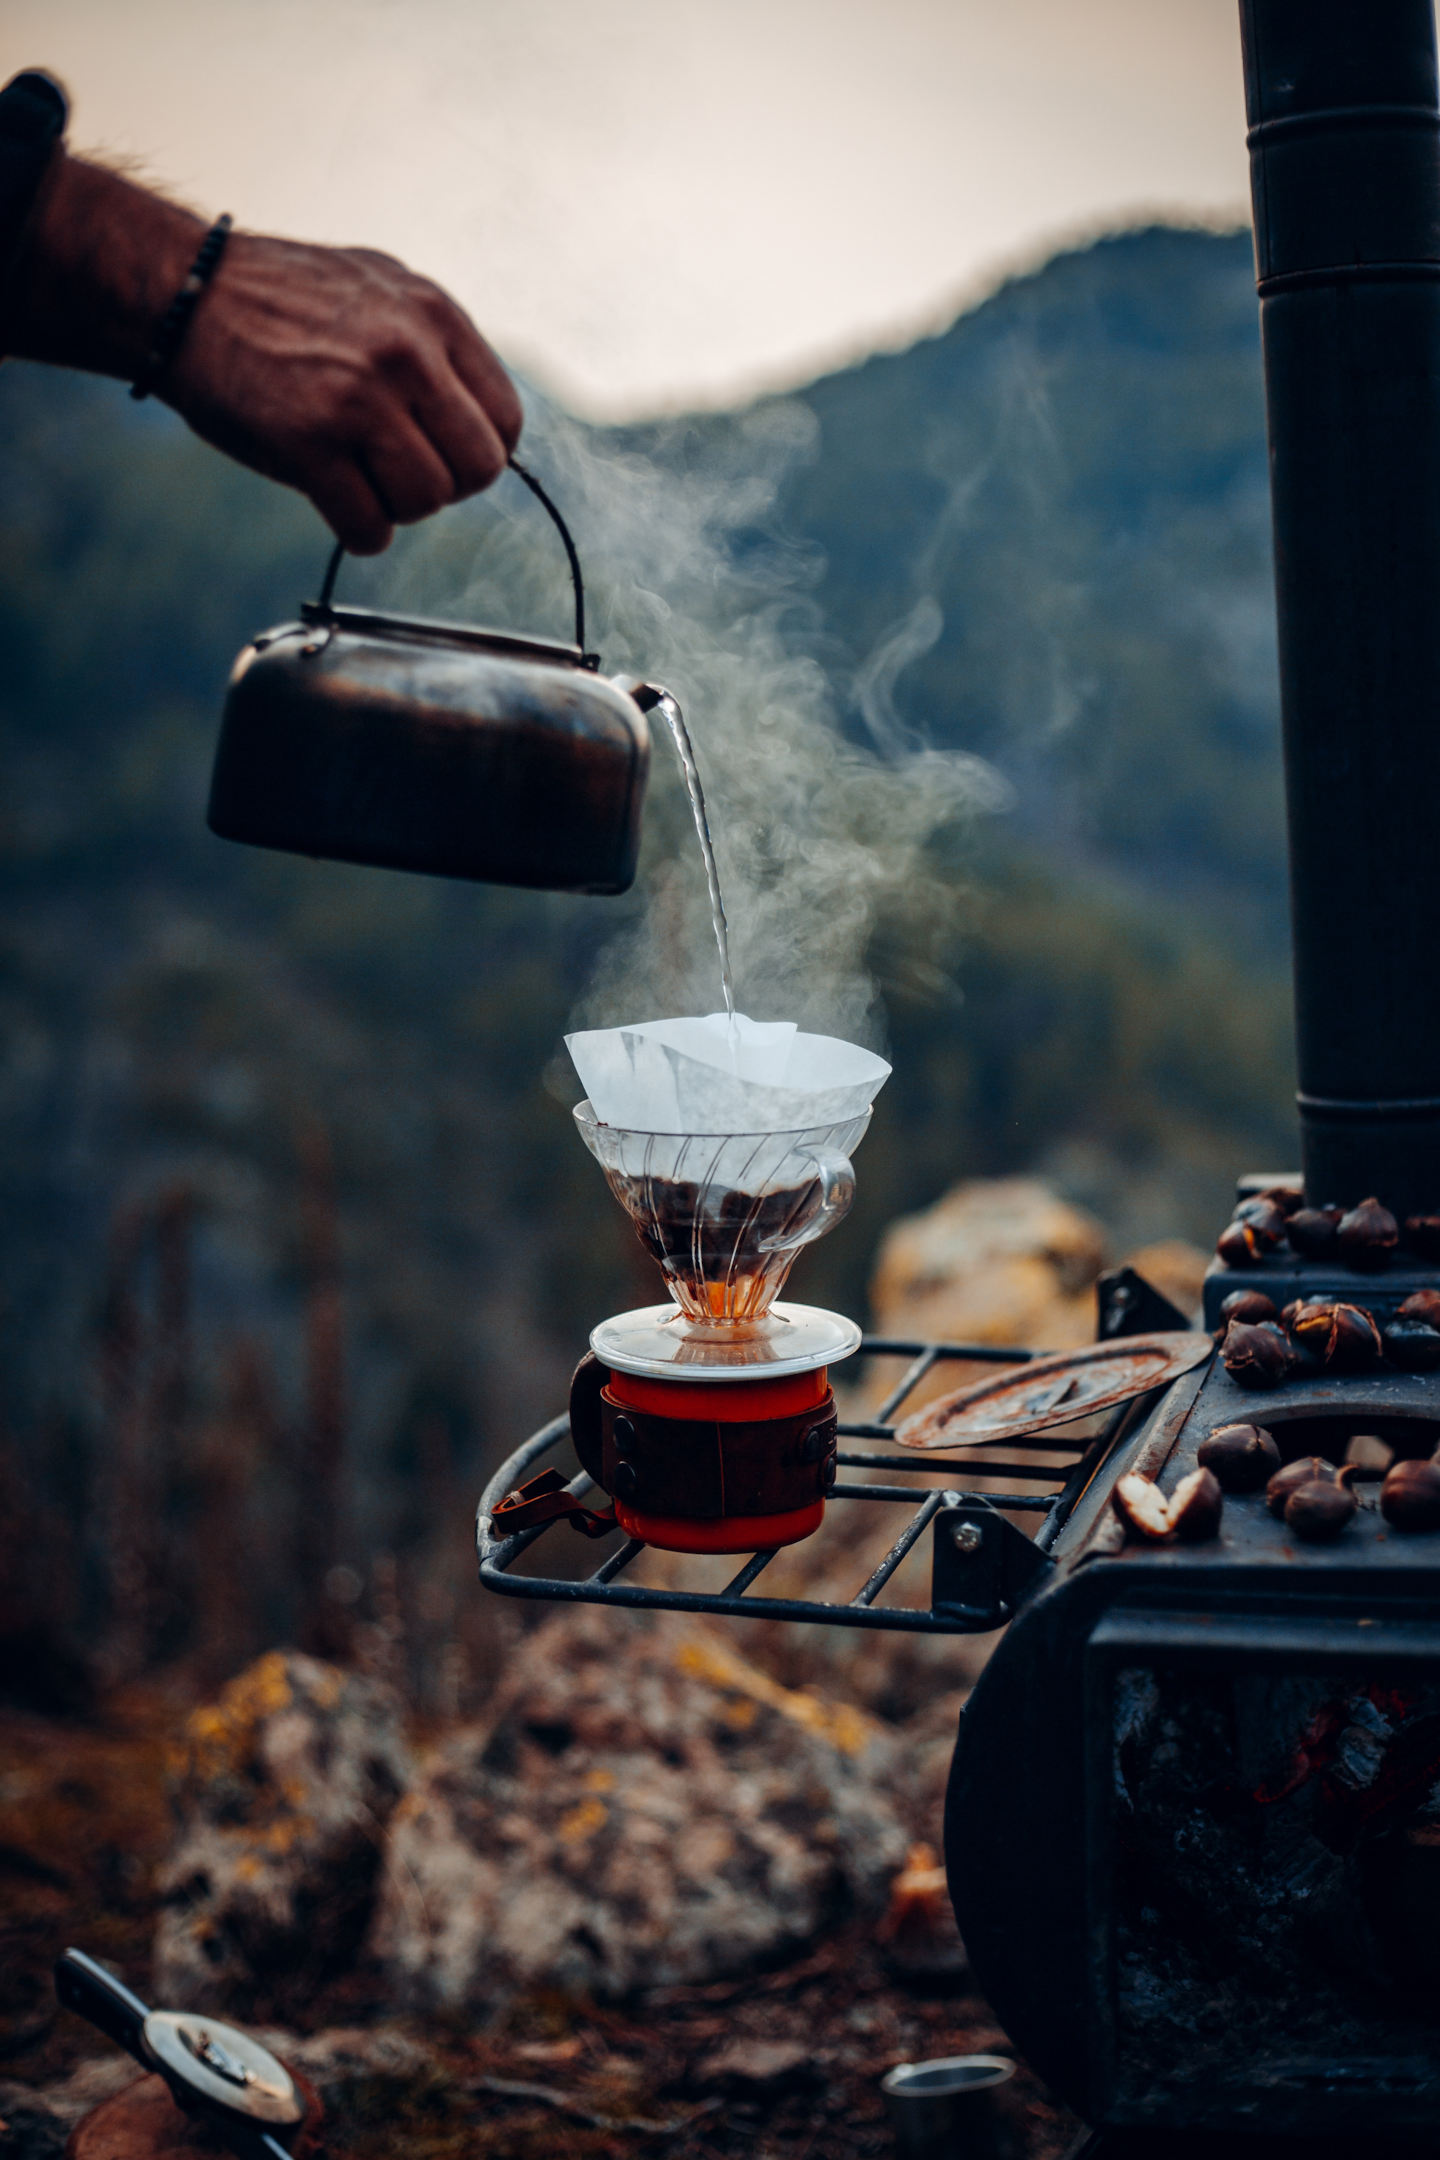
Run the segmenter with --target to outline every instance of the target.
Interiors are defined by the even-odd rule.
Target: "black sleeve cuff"
[[[68,117],[68,99],[58,82],[41,70],[27,70],[15,76],[0,93],[0,300],[4,295],[22,246],[31,210],[58,144],[63,137]]]

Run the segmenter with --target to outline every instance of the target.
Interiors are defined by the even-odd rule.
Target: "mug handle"
[[[820,1184],[820,1199],[813,1212],[799,1229],[760,1241],[757,1249],[764,1254],[796,1250],[822,1236],[849,1211],[855,1192],[854,1172],[849,1158],[835,1149],[816,1148],[805,1158]]]

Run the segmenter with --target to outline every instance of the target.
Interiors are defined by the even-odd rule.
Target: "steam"
[[[814,453],[816,421],[800,402],[773,402],[733,421],[670,431],[653,457],[624,437],[604,436],[531,398],[525,454],[570,521],[586,571],[590,639],[608,672],[636,675],[672,690],[687,717],[707,798],[727,913],[738,1006],[752,1016],[883,1048],[884,1012],[866,956],[879,927],[921,978],[943,967],[963,899],[963,840],[975,817],[1006,806],[1009,787],[981,758],[916,747],[896,705],[902,670],[934,644],[944,620],[928,596],[878,644],[848,687],[864,728],[849,727],[822,660],[821,624],[811,595],[818,564],[774,525],[775,497],[788,470]],[[717,1009],[721,993],[702,865],[677,762],[663,730],[656,728],[640,877],[571,1017],[572,1027],[599,1027]],[[558,541],[501,488],[487,514],[484,568],[463,597],[468,619],[496,621],[498,604],[523,608],[526,626],[558,633],[565,620]],[[413,552],[409,604],[433,603],[442,579],[455,612],[455,571],[441,572],[434,544]]]
[[[854,699],[878,751],[892,757],[916,747],[895,707],[895,693],[901,672],[935,645],[944,629],[944,614],[933,596],[925,593],[901,622],[880,641],[855,676]]]

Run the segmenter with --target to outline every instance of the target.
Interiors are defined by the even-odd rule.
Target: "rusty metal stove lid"
[[[1209,1335],[1186,1331],[1162,1331],[1089,1346],[1037,1359],[972,1384],[927,1405],[902,1423],[894,1435],[897,1444],[920,1451],[986,1444],[1017,1438],[1107,1409],[1175,1380],[1214,1351]]]

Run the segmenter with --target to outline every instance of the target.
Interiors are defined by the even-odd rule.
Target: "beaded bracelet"
[[[210,228],[186,276],[159,325],[150,354],[131,387],[130,396],[137,401],[149,396],[158,379],[177,351],[199,300],[220,262],[233,222],[231,214],[224,214]]]

